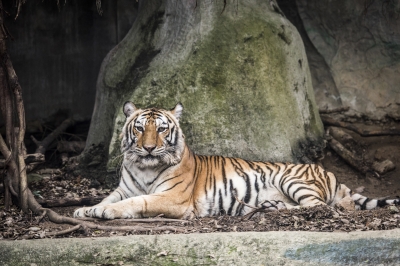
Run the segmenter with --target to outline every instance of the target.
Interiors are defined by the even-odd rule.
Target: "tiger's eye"
[[[137,131],[142,132],[144,131],[144,128],[140,126],[136,126],[138,127],[135,127]]]
[[[160,127],[156,130],[160,133],[162,133],[166,131],[167,129],[167,127]]]

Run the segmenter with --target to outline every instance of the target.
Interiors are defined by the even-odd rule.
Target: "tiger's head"
[[[135,163],[140,168],[154,167],[160,165],[174,165],[180,162],[185,145],[183,133],[179,125],[179,120],[182,114],[183,106],[179,103],[171,110],[158,109],[154,108],[144,109],[138,109],[133,103],[128,101],[124,104],[123,111],[126,117],[126,121],[121,134],[122,138],[121,147],[121,151],[129,162]]]

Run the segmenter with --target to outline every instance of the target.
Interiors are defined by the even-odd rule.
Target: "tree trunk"
[[[139,107],[157,106],[163,108],[172,108],[178,101],[184,105],[184,114],[181,124],[188,144],[198,154],[216,154],[241,157],[246,159],[294,162],[309,162],[323,146],[323,127],[315,103],[307,59],[302,41],[296,29],[283,15],[274,1],[249,0],[238,1],[186,0],[140,0],[138,16],[127,36],[106,56],[99,73],[95,106],[85,152],[94,145],[104,144],[105,153],[109,153],[109,166],[112,167],[113,158],[119,154],[119,135],[125,119],[122,110],[123,103],[129,99]]]
[[[6,122],[6,142],[0,135],[0,151],[5,158],[7,166],[7,174],[4,179],[5,195],[5,209],[9,208],[11,203],[10,199],[11,193],[18,197],[20,207],[24,212],[28,212],[29,208],[28,203],[28,187],[25,160],[24,161],[25,153],[24,139],[25,131],[25,114],[22,96],[22,91],[16,74],[6,48],[6,43],[7,35],[5,27],[3,24],[3,4],[0,0],[0,82],[1,108],[2,115]]]

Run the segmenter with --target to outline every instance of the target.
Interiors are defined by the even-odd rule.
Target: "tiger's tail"
[[[343,184],[339,184],[339,185],[336,190],[335,197],[331,205],[332,206],[339,202],[345,197],[351,197],[355,204],[355,209],[358,210],[369,210],[390,205],[400,205],[400,198],[396,199],[377,199],[369,198],[360,194],[356,193],[353,193],[347,186]]]
[[[389,205],[400,205],[400,199],[373,199],[356,193],[352,195],[351,196],[355,204],[356,209],[359,210],[367,210],[374,209],[378,207],[383,207]]]

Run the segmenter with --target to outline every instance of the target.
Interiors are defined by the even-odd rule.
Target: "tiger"
[[[132,102],[128,101],[122,106],[126,121],[121,132],[121,152],[123,159],[119,186],[107,197],[98,204],[91,207],[81,207],[74,212],[74,217],[92,217],[106,219],[141,218],[162,215],[167,218],[188,219],[193,216],[198,217],[222,215],[240,216],[248,214],[256,207],[267,211],[324,205],[333,206],[346,197],[351,197],[357,210],[371,209],[388,205],[400,205],[400,199],[372,199],[353,192],[346,186],[338,182],[334,174],[325,170],[317,164],[301,164],[261,162],[214,155],[208,156],[195,154],[185,142],[185,137],[179,124],[184,108],[180,102],[171,110],[153,108],[139,109]]]

